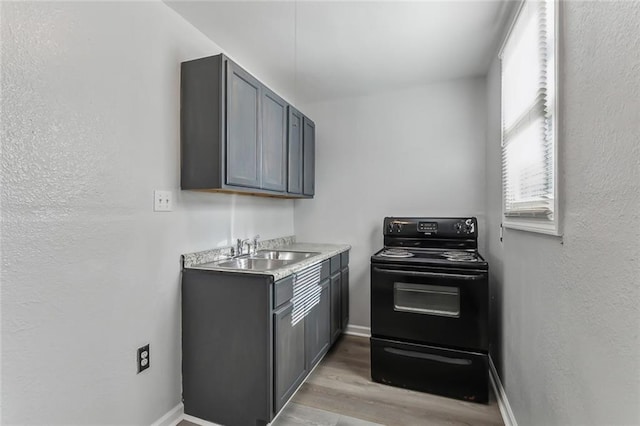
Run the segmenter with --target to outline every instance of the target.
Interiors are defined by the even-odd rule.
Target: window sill
[[[506,228],[549,235],[556,236],[562,236],[557,221],[543,221],[532,219],[518,218],[516,219],[503,216],[503,227]]]

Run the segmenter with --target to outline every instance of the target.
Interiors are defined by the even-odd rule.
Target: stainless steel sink
[[[263,258],[238,258],[230,260],[215,263],[213,266],[221,268],[237,269],[242,270],[254,270],[259,271],[274,270],[295,262],[291,260],[273,259]]]
[[[244,255],[240,257],[208,263],[202,266],[238,270],[266,271],[278,269],[288,265],[296,263],[313,256],[320,254],[316,252],[298,252],[282,250],[261,250],[254,254]]]
[[[280,260],[297,262],[319,254],[321,253],[316,252],[297,252],[291,251],[269,250],[260,250],[255,254],[250,257],[257,260],[259,259]]]

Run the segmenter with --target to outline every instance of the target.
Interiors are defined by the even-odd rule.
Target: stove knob
[[[474,223],[472,219],[467,219],[465,222],[465,232],[469,234],[471,234],[475,232],[475,227]]]
[[[455,229],[457,233],[461,233],[460,232],[462,228],[462,223],[457,223],[454,225],[454,229]]]
[[[397,232],[401,232],[402,228],[402,224],[401,223],[397,223],[396,225],[397,229]]]
[[[394,222],[390,222],[388,225],[388,232],[391,233],[393,232],[394,226]]]

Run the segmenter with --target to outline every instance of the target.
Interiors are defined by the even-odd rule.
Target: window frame
[[[559,121],[558,117],[559,111],[559,80],[560,72],[559,62],[560,52],[559,47],[560,33],[560,0],[553,0],[554,17],[553,27],[554,33],[554,49],[553,62],[554,76],[553,101],[551,108],[553,132],[553,220],[508,215],[506,211],[506,189],[504,183],[504,162],[501,158],[501,180],[502,226],[506,228],[558,236],[562,236],[561,225],[560,196],[561,196],[559,176]],[[538,0],[521,0],[518,6],[507,31],[498,54],[500,75],[500,151],[502,156],[504,149],[504,128],[503,123],[504,111],[502,99],[503,52],[526,2],[534,2]]]

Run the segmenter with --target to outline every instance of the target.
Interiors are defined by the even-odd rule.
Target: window
[[[556,2],[552,0],[523,0],[501,52],[502,121],[503,226],[513,228],[559,235],[559,219],[557,189],[557,124],[556,101]]]

